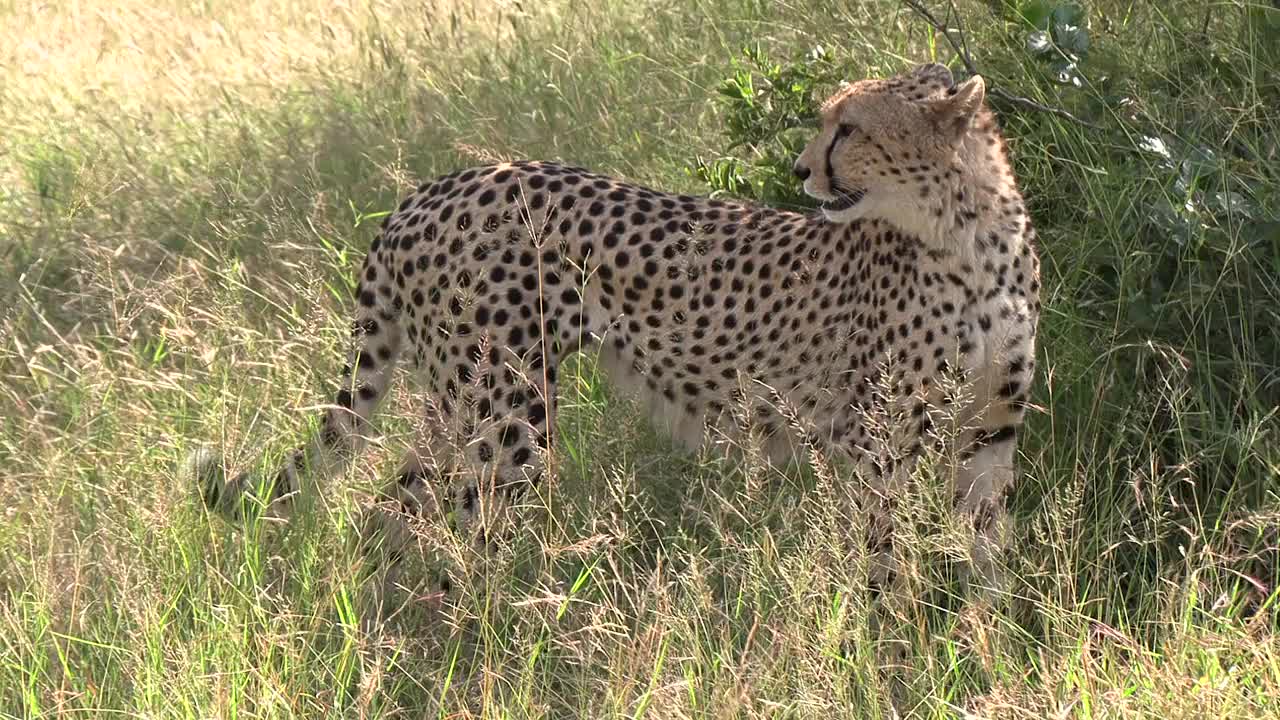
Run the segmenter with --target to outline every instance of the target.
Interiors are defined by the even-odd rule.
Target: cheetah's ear
[[[985,95],[985,80],[980,76],[975,75],[948,91],[946,95],[927,101],[928,111],[935,125],[945,134],[958,136],[966,132],[974,115],[981,106]]]

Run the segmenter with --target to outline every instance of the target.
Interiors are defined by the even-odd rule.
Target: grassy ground
[[[206,515],[176,469],[192,446],[214,441],[242,466],[296,445],[341,366],[351,276],[380,216],[417,180],[488,158],[552,156],[670,189],[706,191],[689,167],[727,148],[716,88],[749,41],[784,59],[821,44],[851,77],[891,73],[915,61],[952,58],[938,38],[894,1],[760,0],[500,2],[24,2],[0,0],[0,653],[0,716],[201,717],[886,717],[896,707],[907,717],[1280,717],[1280,551],[1280,111],[1280,20],[1239,4],[1094,2],[1084,88],[1061,87],[1023,46],[1025,33],[986,3],[962,3],[976,60],[993,85],[1078,112],[1099,127],[998,104],[1041,235],[1047,277],[1037,402],[1023,445],[1011,600],[996,609],[962,595],[947,562],[963,540],[936,512],[927,482],[903,504],[901,548],[912,595],[889,602],[885,627],[872,632],[848,483],[822,469],[785,477],[742,460],[676,454],[583,362],[567,383],[558,475],[530,527],[439,613],[418,602],[373,635],[360,629],[358,566],[349,546],[355,512],[407,443],[406,392],[392,397],[382,446],[292,525],[257,520],[238,530]],[[442,528],[424,526],[420,544],[464,569],[477,565]],[[885,637],[910,643],[906,667],[879,667]]]

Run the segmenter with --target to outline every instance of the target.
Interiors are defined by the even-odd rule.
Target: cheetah
[[[667,193],[553,162],[519,161],[458,171],[422,185],[387,217],[360,270],[351,351],[339,388],[316,436],[263,481],[244,473],[228,481],[215,454],[202,456],[196,470],[206,504],[234,515],[256,491],[271,508],[286,508],[305,480],[351,462],[369,434],[369,421],[400,360],[409,358],[425,389],[419,435],[385,494],[403,519],[434,509],[483,534],[486,504],[507,502],[541,480],[553,442],[559,373],[567,355],[593,348],[613,385],[639,397],[676,442],[696,448],[715,430],[735,438],[752,432],[771,460],[783,464],[815,449],[854,468],[874,488],[892,489],[934,447],[950,457],[955,508],[975,528],[971,567],[992,568],[1005,522],[1003,496],[1013,483],[1016,435],[1026,413],[1040,303],[1035,234],[979,75],[957,84],[947,67],[931,63],[891,78],[847,83],[820,107],[821,128],[794,164],[794,172],[820,207],[808,214],[740,202]],[[883,507],[872,501],[869,544],[891,575],[891,530]],[[403,542],[403,527],[383,528],[383,543]]]

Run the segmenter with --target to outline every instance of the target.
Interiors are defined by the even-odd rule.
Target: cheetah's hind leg
[[[401,609],[405,601],[439,606],[451,588],[439,550],[422,531],[434,526],[448,526],[449,509],[452,503],[454,473],[448,469],[448,463],[437,463],[430,441],[434,439],[433,433],[422,433],[418,448],[409,451],[393,481],[380,489],[373,503],[362,510],[355,540],[364,579],[362,601],[363,614],[378,622],[389,619]],[[407,577],[403,567],[415,545],[428,552],[421,558],[428,574],[422,578]]]

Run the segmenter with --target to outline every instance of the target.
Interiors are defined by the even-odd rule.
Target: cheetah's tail
[[[241,521],[254,507],[279,515],[287,514],[290,503],[299,488],[299,478],[305,462],[302,451],[295,452],[268,482],[248,472],[242,472],[228,479],[224,458],[220,453],[210,447],[199,447],[188,455],[184,464],[182,477],[192,483],[206,507],[233,521]]]
[[[398,312],[386,306],[386,293],[376,294],[365,286],[370,282],[369,264],[374,261],[371,253],[365,264],[362,285],[357,294],[360,300],[353,325],[351,357],[343,370],[342,382],[333,404],[327,407],[319,433],[302,447],[289,454],[282,466],[273,474],[261,478],[242,472],[229,480],[220,453],[208,448],[197,449],[187,458],[185,472],[206,505],[233,520],[241,519],[246,511],[256,506],[283,517],[301,489],[301,479],[307,477],[314,483],[345,467],[365,445],[369,418],[386,391],[400,350],[402,335]]]
[[[228,480],[224,459],[220,453],[209,447],[198,447],[186,457],[181,478],[191,482],[207,508],[220,513],[229,519],[238,521],[243,518],[246,508],[258,498],[254,490],[258,485],[249,473],[243,472]],[[256,502],[251,504],[266,504]]]

